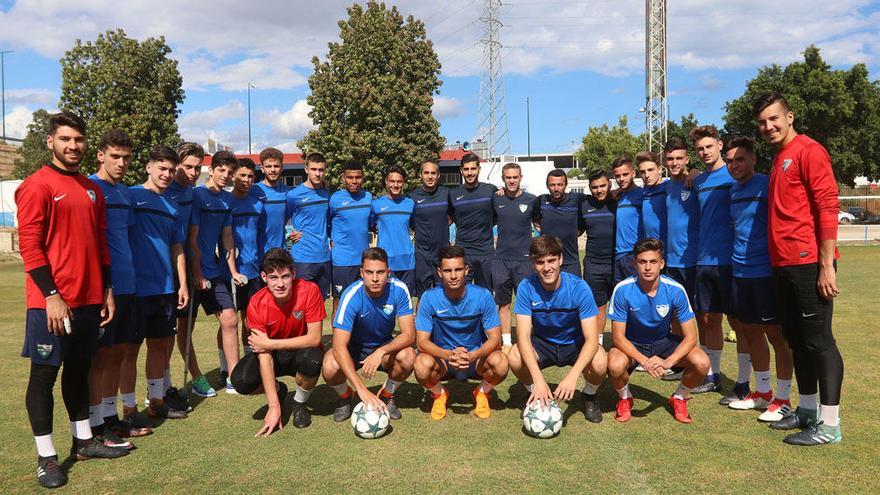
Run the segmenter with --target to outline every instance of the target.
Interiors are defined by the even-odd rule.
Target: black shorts
[[[332,268],[332,283],[333,281],[332,296],[335,298],[340,298],[345,289],[360,278],[360,265],[350,266],[334,266]]]
[[[323,351],[315,346],[301,349],[276,351],[272,353],[274,361],[274,372],[276,377],[302,375],[307,378],[316,378],[320,374]],[[262,385],[262,378],[260,372],[258,353],[246,353],[235,367],[230,377],[230,381],[237,392],[244,395],[252,393]]]
[[[777,321],[777,313],[776,296],[772,277],[750,278],[733,277],[731,314],[743,323],[765,325],[775,325]]]
[[[469,268],[467,277],[467,281],[488,289],[492,290],[492,282],[491,278],[492,262],[494,255],[490,254],[484,255],[466,255],[466,262]]]
[[[539,367],[543,369],[550,366],[555,366],[560,367],[573,365],[576,361],[579,355],[584,343],[576,341],[570,344],[557,344],[541,338],[533,334],[531,337],[531,342],[537,354]]]
[[[412,296],[419,297],[425,292],[436,286],[443,285],[437,273],[437,266],[436,257],[430,258],[422,256],[417,252],[415,259],[415,279],[414,290]]]
[[[665,359],[673,354],[682,340],[682,336],[671,333],[665,337],[649,343],[642,343],[631,341],[634,347],[642,354],[649,358],[654,356]],[[636,365],[634,363],[629,371],[632,372]]]
[[[137,297],[136,301],[138,316],[139,334],[148,339],[153,338],[165,338],[175,335],[175,310],[177,303],[177,295],[173,293],[169,294]]]
[[[100,339],[99,340],[100,345],[104,347],[121,344],[140,344],[143,340],[143,336],[140,332],[138,321],[139,321],[137,309],[136,296],[132,294],[127,295],[118,295],[114,296],[116,306],[115,315],[112,321],[105,327],[99,330]]]
[[[580,278],[582,275],[580,262],[576,260],[572,262],[564,263],[561,267],[561,271],[570,273]]]
[[[447,371],[445,376],[440,380],[445,381],[451,380],[464,381],[479,379],[482,379],[482,375],[478,371],[478,367],[481,361],[474,362],[469,364],[468,368],[464,369],[453,368],[447,360],[446,365]]]
[[[405,284],[410,295],[411,296],[415,289],[415,270],[392,270],[393,276]]]
[[[615,260],[613,270],[613,286],[615,286],[623,280],[631,276],[636,276],[637,274],[634,265],[634,254],[628,253]]]
[[[832,334],[833,301],[825,299],[818,293],[817,284],[819,267],[817,263],[773,268],[773,277],[777,300],[777,316],[783,332],[793,350],[800,350],[813,354],[820,353],[834,346],[836,342]]]
[[[361,369],[362,365],[362,361],[375,351],[379,347],[386,344],[388,342],[374,346],[364,346],[359,343],[354,342],[350,342],[347,348],[353,362],[356,371]],[[387,370],[380,364],[379,370],[387,373]]]
[[[515,260],[505,260],[495,258],[492,263],[491,277],[493,285],[494,298],[497,305],[506,305],[511,303],[514,291],[519,285],[522,280],[535,271],[532,263],[529,259]]]
[[[614,288],[613,281],[613,263],[601,264],[584,259],[583,277],[590,288],[596,303],[597,307],[605,306],[610,299]]]
[[[317,284],[324,300],[330,297],[332,281],[332,265],[330,261],[317,263],[305,263],[295,262],[294,265],[296,272],[295,277],[301,279],[309,281]]]
[[[214,315],[226,309],[235,309],[235,305],[231,293],[231,280],[223,278],[215,278],[210,280],[211,288],[204,290],[197,291],[197,300],[195,310],[201,305],[206,315]]]
[[[731,305],[732,275],[732,270],[730,266],[697,265],[696,270],[696,288],[694,310],[698,312],[713,313],[729,313]]]
[[[71,309],[71,334],[59,336],[49,331],[46,310],[33,308],[27,310],[25,336],[21,356],[30,358],[32,363],[59,367],[66,358],[91,360],[99,348],[100,305],[91,305]]]
[[[684,268],[667,266],[666,269],[668,276],[680,284],[684,287],[692,307],[695,307],[696,282],[696,267],[688,267]]]
[[[235,294],[235,301],[238,311],[246,312],[251,299],[262,287],[261,278],[257,278],[249,279],[245,285],[241,286],[234,286]]]

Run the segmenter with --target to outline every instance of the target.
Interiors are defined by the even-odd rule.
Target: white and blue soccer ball
[[[388,431],[390,423],[390,419],[386,411],[376,410],[372,408],[367,408],[362,401],[356,405],[353,410],[351,416],[350,421],[355,434],[359,437],[365,439],[373,439],[381,437]]]
[[[523,418],[524,427],[527,434],[533,437],[542,439],[554,437],[560,432],[563,424],[563,415],[561,410],[555,401],[550,401],[549,406],[545,407],[541,405],[537,400],[528,405],[524,411]]]

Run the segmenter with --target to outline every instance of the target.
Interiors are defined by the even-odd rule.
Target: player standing
[[[324,181],[324,176],[326,169],[326,160],[321,153],[311,153],[306,157],[305,166],[307,180],[302,184],[290,190],[287,196],[287,211],[293,220],[293,231],[291,235],[294,242],[290,252],[294,262],[296,276],[303,280],[315,282],[319,286],[323,299],[329,298],[332,280],[332,269],[327,226],[330,193]]]
[[[661,174],[659,158],[655,153],[645,151],[638,154],[635,159],[637,168],[643,180],[644,193],[641,212],[643,231],[642,238],[653,238],[661,240],[665,246],[667,239],[667,211],[666,206],[667,184],[663,179]]]
[[[666,184],[667,238],[665,245],[666,265],[667,275],[684,287],[693,306],[696,288],[696,273],[697,251],[699,236],[699,204],[696,192],[687,185],[689,157],[686,143],[678,138],[670,138],[665,145],[664,150],[666,166],[671,178]]]
[[[403,282],[410,291],[414,291],[415,273],[415,257],[413,244],[410,234],[410,221],[415,202],[410,198],[403,195],[403,188],[405,181],[405,172],[401,166],[393,165],[386,170],[385,177],[386,195],[373,200],[371,210],[371,223],[377,228],[377,246],[383,248],[387,254],[389,267],[394,277]]]
[[[560,239],[563,244],[563,261],[562,270],[575,275],[581,278],[581,268],[578,250],[578,238],[583,231],[580,215],[580,207],[583,195],[578,192],[566,192],[567,184],[567,177],[564,171],[560,169],[554,169],[547,174],[546,185],[550,193],[539,196],[540,206],[538,222],[542,234],[554,236]]]
[[[601,345],[606,319],[606,305],[613,289],[613,275],[615,252],[615,217],[617,204],[610,194],[611,187],[607,172],[598,171],[591,174],[588,181],[591,195],[585,195],[580,211],[582,221],[587,237],[583,262],[583,276],[591,290],[597,307],[597,327]]]
[[[495,251],[494,244],[493,227],[495,223],[492,199],[497,189],[494,185],[479,182],[480,163],[478,156],[472,153],[462,156],[460,168],[463,183],[449,190],[452,217],[456,225],[456,235],[455,244],[464,249],[468,266],[468,280],[484,288],[491,287],[491,262]]]
[[[329,213],[331,229],[331,245],[333,294],[333,313],[337,309],[342,292],[358,279],[360,271],[361,253],[370,246],[369,227],[373,197],[371,193],[362,189],[364,179],[363,164],[356,162],[346,162],[343,166],[343,189],[338,190],[331,195],[329,202]]]
[[[439,166],[436,159],[422,161],[420,169],[421,186],[409,192],[408,196],[415,201],[411,222],[415,252],[415,289],[412,295],[419,298],[424,291],[440,284],[437,268],[437,254],[442,246],[448,245],[450,217],[449,190],[446,186],[439,184]]]
[[[615,221],[615,242],[614,285],[626,278],[635,274],[634,270],[632,249],[637,241],[643,237],[643,229],[641,213],[644,192],[643,188],[636,186],[632,159],[625,154],[616,159],[612,167],[613,174],[620,191],[616,192],[617,206]]]
[[[251,191],[263,204],[266,215],[266,219],[262,237],[264,241],[260,257],[270,249],[284,247],[285,226],[289,218],[287,207],[287,195],[290,189],[281,179],[283,168],[283,154],[279,149],[269,147],[261,151],[259,156],[260,166],[264,179],[256,184]]]

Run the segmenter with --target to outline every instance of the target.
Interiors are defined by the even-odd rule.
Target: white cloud
[[[7,105],[13,105],[18,104],[32,106],[56,106],[58,99],[58,95],[54,92],[50,90],[41,88],[27,88],[25,89],[7,89],[5,93]]]
[[[208,110],[198,111],[194,111],[180,117],[178,123],[180,127],[190,129],[212,129],[229,120],[242,118],[245,114],[245,108],[241,101],[233,100],[221,106]]]
[[[7,112],[5,119],[6,135],[13,138],[24,139],[27,132],[27,127],[32,121],[33,111],[22,105],[16,105],[11,111]]]
[[[466,113],[461,100],[457,98],[440,96],[434,96],[432,108],[432,112],[435,118],[440,119],[454,118]]]
[[[309,131],[315,128],[313,121],[308,115],[311,109],[305,99],[300,99],[293,104],[288,111],[273,110],[262,112],[258,115],[258,120],[269,125],[271,130],[268,136],[272,139],[282,140],[295,140],[304,136]]]

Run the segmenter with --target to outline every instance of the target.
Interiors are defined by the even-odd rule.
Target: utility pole
[[[477,137],[485,142],[487,146],[487,159],[494,161],[498,160],[500,155],[508,154],[510,149],[508,119],[504,98],[504,88],[501,67],[501,54],[500,29],[502,25],[498,17],[501,4],[501,0],[484,0],[484,7],[481,19],[484,25],[484,35],[481,41],[483,45],[483,62],[481,76]]]
[[[527,154],[529,158],[531,157],[530,148],[530,106],[529,97],[526,97],[527,122]]]
[[[667,89],[667,38],[666,34],[667,18],[667,0],[646,0],[646,104],[645,108],[647,145],[649,151],[661,151],[667,138],[668,112]]]
[[[252,144],[251,121],[251,98],[250,94],[251,92],[251,88],[255,87],[251,82],[247,82],[247,101],[248,123],[248,154],[252,154]]]
[[[14,52],[10,50],[0,51],[0,103],[0,115],[2,115],[2,139],[5,143],[6,141],[5,110],[5,54]]]

